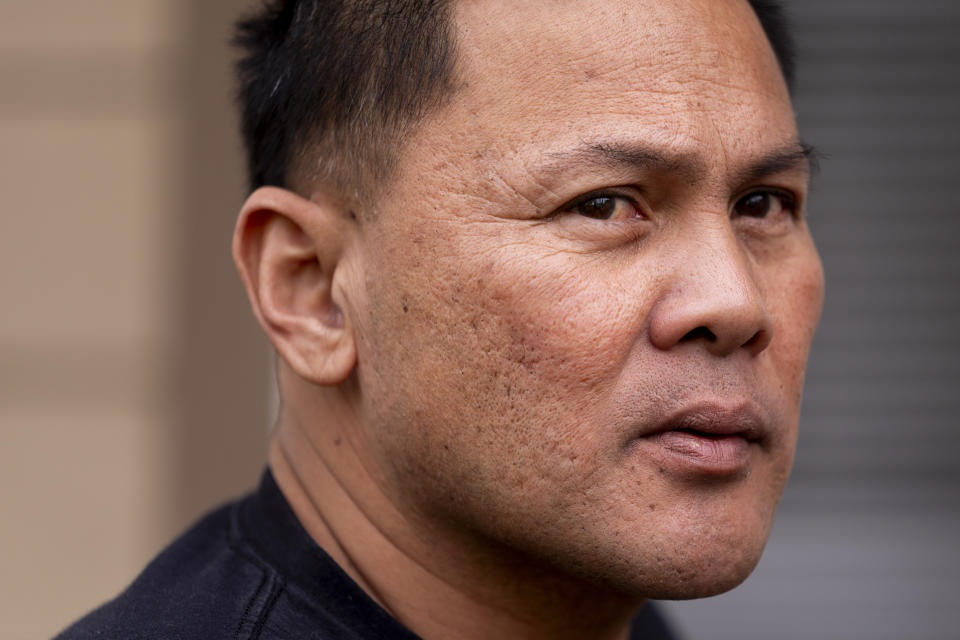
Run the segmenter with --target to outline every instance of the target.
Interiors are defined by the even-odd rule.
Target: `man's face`
[[[500,3],[470,0],[456,5],[459,85],[454,96],[416,131],[402,153],[396,180],[384,188],[353,264],[356,281],[349,311],[357,337],[362,430],[354,436],[391,497],[411,516],[446,535],[500,543],[537,563],[639,595],[689,598],[726,590],[741,581],[757,562],[792,461],[805,363],[822,299],[822,270],[802,215],[807,179],[788,96],[768,43],[746,2],[707,0]]]

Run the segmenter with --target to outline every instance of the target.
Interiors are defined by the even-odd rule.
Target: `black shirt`
[[[325,639],[361,640],[376,639],[417,640],[417,636],[394,619],[362,590],[312,539],[299,522],[268,470],[264,473],[258,491],[210,513],[162,552],[122,594],[68,628],[55,640],[115,639],[144,640],[271,640]],[[631,639],[670,640],[671,636],[654,607],[647,605],[635,619]]]

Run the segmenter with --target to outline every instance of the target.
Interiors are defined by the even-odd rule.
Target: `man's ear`
[[[308,200],[292,192],[274,187],[262,187],[250,195],[240,211],[233,238],[233,256],[257,319],[282,358],[303,378],[320,385],[337,385],[348,377],[356,363],[356,346],[350,319],[344,311],[346,305],[337,275],[346,242],[352,235],[352,216],[335,205]]]

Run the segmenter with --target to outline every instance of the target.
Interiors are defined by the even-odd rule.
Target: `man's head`
[[[307,432],[340,483],[375,486],[412,530],[438,548],[448,546],[640,597],[698,597],[731,588],[745,577],[758,560],[792,461],[805,363],[822,300],[822,273],[803,215],[810,166],[797,132],[782,69],[750,4],[737,0],[647,0],[503,3],[492,0],[461,0],[444,7],[441,22],[426,21],[451,58],[429,57],[423,89],[428,97],[400,127],[367,124],[376,135],[403,135],[384,141],[394,159],[360,177],[379,176],[367,215],[355,216],[342,181],[310,170],[339,159],[338,146],[287,146],[284,179],[308,198],[268,188],[254,193],[241,214],[234,250],[257,315],[280,354],[284,420]],[[378,3],[380,21],[408,19]],[[350,121],[349,114],[322,114],[316,119]],[[309,20],[315,5],[305,2],[300,19]],[[302,139],[320,134],[311,119]]]

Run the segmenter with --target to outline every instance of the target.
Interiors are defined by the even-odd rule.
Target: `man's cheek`
[[[776,302],[777,308],[773,313],[776,320],[773,340],[767,354],[773,363],[772,375],[776,375],[784,389],[792,390],[791,400],[797,408],[800,403],[807,361],[822,302],[822,284],[812,276],[805,281],[795,282],[793,287],[788,288],[790,296],[778,298]]]

